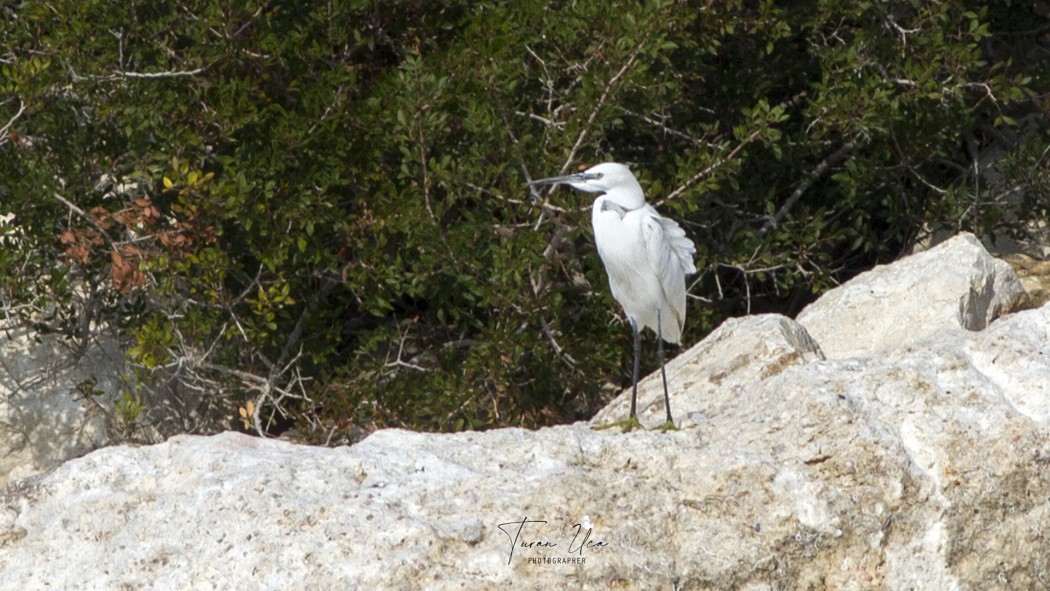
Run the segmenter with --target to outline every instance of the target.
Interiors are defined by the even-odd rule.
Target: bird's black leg
[[[659,307],[657,313],[658,352],[665,400],[665,405],[667,416],[667,423],[673,426],[673,421],[670,409],[669,395],[668,391],[667,382],[664,364],[664,351],[662,335],[661,320],[661,315]]]
[[[636,407],[637,391],[639,368],[640,346],[640,336],[636,320],[630,317],[630,322],[633,334],[633,343],[634,353],[632,379],[632,398],[629,418],[633,419],[636,415]]]
[[[591,427],[595,430],[603,430],[615,427],[621,427],[624,433],[641,428],[641,424],[637,418],[637,391],[639,368],[640,346],[640,334],[636,320],[633,318],[629,317],[630,324],[632,329],[634,344],[634,353],[632,377],[632,393],[630,413],[629,418],[606,425]]]

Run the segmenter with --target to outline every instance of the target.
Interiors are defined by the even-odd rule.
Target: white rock
[[[123,364],[122,353],[112,344],[91,346],[80,356],[57,336],[37,335],[26,327],[13,327],[0,333],[0,488],[12,480],[24,478],[54,467],[71,458],[80,456],[109,442],[103,408],[112,406]],[[84,395],[92,390],[100,395]],[[88,379],[95,385],[88,388]]]
[[[585,423],[530,431],[510,429],[448,435],[383,430],[351,448],[313,448],[231,434],[208,437],[179,436],[154,446],[104,448],[10,490],[0,508],[0,589],[489,589],[522,588],[722,589],[729,588],[942,589],[1039,588],[1050,572],[1050,432],[1046,408],[1050,392],[1050,310],[1049,306],[1004,317],[979,333],[953,329],[873,357],[825,361],[792,321],[771,316],[733,321],[675,361],[675,381],[692,381],[674,401],[697,425],[671,433],[594,431]],[[590,528],[587,546],[573,539],[577,522]],[[662,421],[662,408],[649,399],[646,418]],[[604,414],[622,419],[620,402]]]
[[[922,339],[942,329],[960,327],[967,330],[981,330],[1000,315],[1013,309],[1024,296],[1024,290],[1009,264],[992,257],[972,234],[964,233],[923,252],[905,258],[890,265],[879,266],[826,293],[800,313],[797,319],[820,345],[827,357],[836,358],[872,355]]]
[[[684,418],[687,424],[705,423],[710,415],[720,414],[727,405],[741,404],[739,395],[743,388],[781,373],[788,367],[824,359],[821,349],[800,324],[783,316],[768,314],[729,319],[686,354],[680,355],[665,365],[673,418],[677,421]],[[639,381],[638,402],[638,415],[643,424],[654,427],[666,421],[663,381],[658,371]],[[600,426],[629,417],[631,390],[627,389],[595,416],[590,423]]]
[[[163,386],[160,379],[154,388],[136,389],[126,380],[131,371],[116,340],[102,330],[81,352],[57,334],[37,334],[24,324],[0,329],[0,486],[53,468],[61,463],[117,441],[162,441],[167,434],[191,432],[214,432],[221,429],[230,413],[228,401],[202,397],[199,393],[180,391],[176,386]],[[143,409],[135,416],[118,412],[115,406],[125,395],[134,396]]]

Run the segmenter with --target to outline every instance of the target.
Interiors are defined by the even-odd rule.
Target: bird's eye
[[[595,179],[601,179],[604,175],[605,174],[598,172],[600,173],[595,173]]]

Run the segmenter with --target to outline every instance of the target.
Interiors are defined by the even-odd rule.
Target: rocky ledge
[[[1050,306],[1013,312],[1024,293],[1007,266],[991,258],[971,236],[963,235],[923,253],[861,275],[812,304],[796,321],[772,314],[731,320],[669,364],[673,408],[682,427],[678,432],[594,430],[586,423],[528,431],[513,428],[451,435],[381,430],[353,447],[325,449],[228,433],[211,437],[179,436],[149,447],[107,447],[10,486],[0,502],[0,589],[550,589],[1035,589],[1050,583]],[[650,377],[641,387],[642,423],[659,424],[664,410],[657,377]],[[597,423],[623,418],[627,400],[623,394],[593,420]]]

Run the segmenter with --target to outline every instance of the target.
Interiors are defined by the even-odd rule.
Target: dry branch
[[[0,147],[9,140],[8,132],[15,122],[22,116],[26,109],[25,103],[23,101],[19,101],[19,109],[3,127],[0,127]]]
[[[773,216],[767,217],[765,223],[758,233],[762,235],[775,228],[784,218],[814,182],[828,173],[831,168],[847,160],[855,147],[853,143],[846,143],[835,152],[820,162],[816,168],[810,173],[808,178],[795,190]]]

